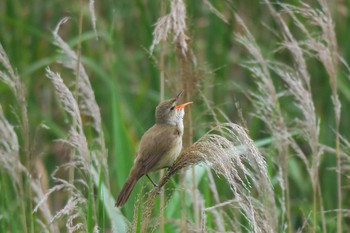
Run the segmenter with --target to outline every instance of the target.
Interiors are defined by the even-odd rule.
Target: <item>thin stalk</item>
[[[316,165],[316,161],[313,161],[314,164],[312,168],[312,177],[313,195],[313,232],[316,232],[317,226],[317,204],[318,196],[322,194],[319,194],[320,190],[318,186],[319,182],[319,179],[318,168]],[[313,156],[313,160],[315,160],[315,156]]]
[[[78,39],[77,48],[76,55],[77,53],[76,72],[76,81],[75,86],[74,97],[78,103],[79,101],[78,91],[78,86],[80,71],[81,50],[81,38],[83,22],[83,0],[80,0],[80,5],[81,5],[79,18],[78,33]],[[71,166],[69,169],[69,183],[73,184],[75,175],[75,170],[74,166]],[[76,120],[74,119],[72,119],[73,123],[73,127],[76,126]],[[71,156],[70,158],[71,162],[75,159]]]
[[[160,197],[160,227],[159,225],[160,229],[160,232],[163,233],[165,232],[165,223],[164,218],[165,220],[164,212],[165,200],[165,196],[164,192],[161,192]],[[161,170],[160,173],[160,177],[163,177],[164,175],[164,170]]]
[[[191,169],[192,175],[192,185],[191,192],[193,200],[193,207],[194,211],[195,225],[198,230],[200,227],[201,222],[200,215],[199,206],[196,193],[196,179],[195,168],[193,165]]]
[[[292,233],[293,231],[292,220],[291,222],[290,193],[288,175],[289,170],[288,167],[289,152],[288,151],[288,142],[284,141],[287,140],[283,138],[283,140],[281,144],[279,156],[280,156],[282,163],[282,171],[283,181],[285,185],[285,203],[286,207],[287,215],[288,233]],[[287,132],[285,122],[284,124],[284,119],[281,112],[280,104],[278,98],[276,98],[275,101],[276,111],[277,109],[277,115],[279,127],[282,131],[283,132]],[[283,156],[284,158],[281,157]]]
[[[164,101],[165,78],[163,77],[165,76],[164,71],[165,67],[164,66],[164,59],[165,53],[163,44],[161,41],[160,46],[160,92],[160,100],[161,102]],[[164,192],[161,192],[160,197],[160,233],[164,233],[165,231],[165,226],[164,217],[165,219],[164,212],[165,200],[165,196]],[[164,15],[165,13],[165,5],[164,1],[161,1],[161,15]],[[164,175],[164,170],[161,170],[160,173],[160,177],[163,177]]]
[[[326,31],[323,32],[327,35],[327,43],[329,46],[331,62],[331,66],[327,70],[329,74],[329,80],[332,91],[332,96],[334,108],[334,112],[336,127],[336,143],[337,175],[337,192],[338,198],[337,227],[337,232],[339,233],[343,232],[342,229],[342,184],[341,169],[342,171],[340,156],[340,146],[339,131],[341,115],[341,105],[338,97],[337,90],[338,86],[337,73],[339,54],[338,53],[336,35],[331,13],[326,0],[319,0],[320,4],[329,24]],[[326,62],[323,62],[326,69],[327,67]],[[333,70],[333,72],[330,71]]]
[[[316,225],[317,218],[316,214],[317,210],[317,191],[316,184],[313,184],[313,228],[312,232],[314,233],[316,232],[316,228],[317,224]]]
[[[29,177],[27,177],[28,183],[26,187],[26,189],[28,193],[29,205],[30,213],[29,217],[30,223],[30,232],[34,233],[34,228],[33,215],[31,214],[32,208],[33,210],[32,203],[32,199],[31,176],[31,170],[30,166],[31,156],[30,145],[29,124],[28,119],[27,106],[25,94],[25,89],[19,77],[16,74],[15,78],[16,92],[16,96],[17,102],[20,108],[21,120],[21,127],[24,143],[25,163],[27,168],[29,172]],[[26,232],[28,232],[27,226],[25,226]],[[22,193],[22,197],[24,198],[24,193]],[[23,187],[26,185],[22,182]]]
[[[292,233],[293,231],[293,227],[291,219],[291,214],[290,193],[288,175],[289,170],[288,167],[288,163],[289,155],[288,148],[288,144],[283,143],[282,148],[282,152],[283,154],[279,156],[286,156],[282,160],[284,164],[283,169],[283,181],[285,184],[285,200],[287,215],[288,233]],[[281,128],[285,129],[285,125],[283,119],[279,106],[278,104],[278,116],[281,124]]]
[[[323,201],[321,189],[319,181],[318,183],[318,197],[320,205],[320,210],[322,222],[322,229],[323,233],[326,233],[327,231],[326,225],[326,221],[324,213],[325,211],[324,212]]]
[[[24,154],[23,163],[26,167],[28,171],[28,176],[23,175],[20,180],[19,188],[21,193],[21,197],[22,201],[21,206],[24,218],[24,226],[25,232],[28,232],[28,223],[30,226],[30,232],[34,232],[34,224],[33,217],[31,213],[32,209],[32,202],[33,198],[32,198],[31,175],[31,161],[30,138],[30,130],[28,118],[28,112],[26,98],[26,91],[24,86],[19,76],[15,72],[9,63],[8,66],[5,65],[8,70],[10,75],[13,80],[14,85],[10,87],[15,89],[11,90],[14,92],[16,100],[20,110],[20,125],[24,146],[24,151],[23,149]],[[29,210],[29,223],[27,221],[27,216],[25,212],[26,202],[28,202],[24,200],[25,194],[28,199]],[[6,60],[9,58],[1,58]],[[28,181],[26,185],[25,181]]]
[[[341,176],[341,170],[340,151],[339,133],[339,120],[337,120],[336,125],[337,123],[336,136],[336,148],[337,166],[337,185],[338,199],[338,203],[337,222],[337,233],[342,233],[342,194],[341,187],[342,183]]]
[[[93,220],[92,218],[93,223],[98,224],[97,212],[97,208],[96,199],[95,200],[96,195],[94,187],[94,182],[90,174],[89,178],[89,188],[90,190],[88,191],[91,196],[92,207],[93,215],[92,214]],[[91,152],[90,154],[90,159],[89,164],[93,164]],[[92,173],[91,166],[90,168],[89,166],[90,173],[91,175]],[[99,200],[98,198],[97,200]]]
[[[292,231],[293,229],[291,219],[290,201],[290,192],[289,188],[288,173],[288,167],[285,172],[286,172],[284,180],[285,184],[286,199],[287,215],[288,229],[288,233],[292,233],[294,231]]]
[[[23,190],[23,180],[21,176],[19,187],[19,191],[21,199],[20,204],[22,215],[21,213],[23,228],[24,226],[24,232],[27,233],[28,231],[27,227],[26,218],[25,205]]]
[[[30,232],[34,233],[34,228],[33,215],[31,212],[33,208],[32,199],[32,195],[31,178],[31,174],[30,163],[31,159],[29,145],[29,129],[27,111],[25,100],[23,101],[25,102],[21,103],[22,121],[23,133],[26,158],[26,165],[29,172],[29,177],[27,177],[27,181],[28,181],[27,187],[29,199],[29,207],[30,213],[29,211],[30,228]],[[24,197],[22,193],[22,195],[22,200]]]
[[[82,54],[81,49],[81,45],[82,41],[81,39],[82,35],[83,23],[83,13],[84,9],[83,0],[80,0],[80,12],[79,16],[78,35],[78,39],[77,48],[76,55],[77,53],[76,72],[76,80],[74,96],[78,104],[79,102],[79,95],[78,84],[80,81],[80,74],[81,54]],[[88,227],[90,227],[89,231],[90,229],[91,233],[93,229],[93,223],[94,219],[97,220],[97,215],[95,198],[94,189],[94,184],[92,179],[88,179],[89,189],[89,193],[91,196],[91,200],[90,198],[92,211],[93,212],[90,217],[92,219],[87,219],[88,223],[89,221]],[[74,176],[75,171],[74,166],[71,166],[70,175],[69,179],[71,183],[73,183],[75,174]],[[92,156],[90,152],[89,159],[89,164],[93,164],[92,160]],[[92,174],[91,169],[90,167],[90,174]],[[75,124],[75,122],[72,123]]]
[[[76,54],[77,53],[76,73],[76,77],[75,96],[76,94],[75,98],[77,98],[78,97],[77,92],[78,94],[78,89],[77,84],[79,81],[80,70],[81,52],[81,39],[83,23],[83,0],[80,0],[80,6],[81,4],[79,19],[78,37],[77,50]]]

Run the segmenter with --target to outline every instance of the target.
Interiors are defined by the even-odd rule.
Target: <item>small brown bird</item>
[[[120,207],[124,205],[128,199],[137,182],[142,176],[146,175],[155,187],[156,185],[149,177],[147,173],[161,169],[170,167],[179,155],[182,149],[182,138],[184,127],[183,123],[184,111],[184,107],[192,103],[190,102],[179,105],[175,105],[182,93],[181,91],[175,98],[162,102],[158,105],[155,112],[156,122],[150,129],[148,129],[141,139],[137,155],[134,161],[134,164],[126,181],[116,201],[116,206]]]

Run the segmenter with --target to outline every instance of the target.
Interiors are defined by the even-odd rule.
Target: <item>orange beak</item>
[[[186,102],[188,103],[181,104],[176,106],[175,108],[178,110],[183,108],[188,105],[192,104],[194,102]]]

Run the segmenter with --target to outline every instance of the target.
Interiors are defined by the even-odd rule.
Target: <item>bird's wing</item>
[[[141,140],[139,148],[138,157],[135,162],[139,163],[134,166],[139,168],[139,175],[143,176],[153,169],[165,154],[166,155],[169,151],[173,149],[177,140],[181,140],[177,126],[169,125],[155,125],[149,129],[144,135]]]

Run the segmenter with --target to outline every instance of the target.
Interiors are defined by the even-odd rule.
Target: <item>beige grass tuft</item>
[[[249,223],[252,230],[256,232],[275,232],[277,228],[277,213],[274,201],[274,194],[267,173],[266,164],[263,158],[246,132],[244,128],[232,123],[228,123],[219,125],[211,130],[192,145],[184,150],[167,173],[161,180],[158,186],[148,194],[142,227],[143,231],[147,229],[149,218],[151,214],[157,194],[160,190],[169,180],[172,176],[180,170],[200,163],[204,163],[214,170],[220,176],[226,179],[229,185],[236,202],[237,206],[242,212]],[[253,190],[258,193],[256,196],[252,196]]]
[[[152,53],[154,49],[161,41],[166,41],[170,33],[173,37],[173,42],[180,45],[183,54],[185,54],[188,48],[187,42],[186,27],[186,10],[185,3],[181,0],[172,0],[171,2],[170,13],[166,15],[159,18],[155,25],[155,30],[154,28],[153,35],[154,38],[150,50]]]

